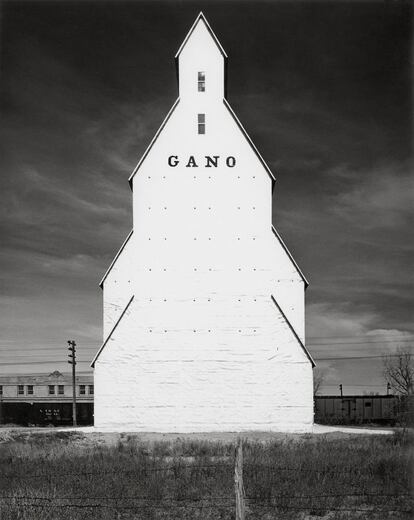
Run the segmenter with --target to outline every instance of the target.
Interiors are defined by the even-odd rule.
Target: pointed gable
[[[222,54],[223,58],[227,59],[227,55],[225,52],[218,39],[211,28],[207,20],[202,12],[200,12],[193,24],[182,43],[175,56],[175,59],[179,59],[180,55],[196,28],[201,25],[205,27],[211,36],[221,54]]]
[[[163,150],[167,149],[165,142],[175,143],[175,136],[180,135],[180,142],[170,147],[171,153],[176,154],[182,151],[178,148],[184,143],[187,149],[186,154],[199,147],[199,141],[193,142],[196,131],[196,118],[198,114],[206,117],[206,128],[210,136],[203,141],[209,145],[203,150],[204,154],[218,154],[223,148],[222,144],[229,140],[229,134],[233,135],[232,150],[244,150],[244,155],[248,155],[252,152],[271,179],[273,190],[275,179],[274,175],[229,104],[225,96],[227,55],[222,47],[203,14],[200,12],[175,56],[178,66],[179,88],[179,96],[175,102],[133,171],[128,180],[132,190],[134,176],[151,154],[158,156],[159,145],[155,151],[154,146],[164,137]],[[203,92],[197,90],[199,77],[203,78]],[[151,158],[149,168],[159,169],[160,164],[151,164],[155,158]],[[173,129],[167,129],[172,123]],[[250,152],[246,150],[246,145],[250,148]],[[164,163],[167,157],[162,157]]]

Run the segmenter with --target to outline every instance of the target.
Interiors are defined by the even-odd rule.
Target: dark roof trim
[[[138,170],[151,149],[172,114],[181,99],[178,97],[160,126],[152,140],[147,148],[141,158],[128,180],[128,181],[132,190],[132,180],[134,176]]]
[[[178,59],[179,56],[186,44],[195,28],[200,20],[202,20],[206,27],[216,44],[219,50],[225,59],[227,58],[227,55],[216,36],[210,26],[203,13],[200,12],[189,31],[186,36],[183,42],[175,55],[175,59]]]
[[[133,233],[133,230],[131,230],[118,251],[115,256],[107,270],[99,283],[99,287],[103,288],[103,284],[105,280],[109,274],[112,268],[116,262],[118,258],[122,252]]]
[[[318,395],[314,396],[314,399],[336,399],[340,400],[351,399],[357,399],[355,398],[362,399],[368,399],[366,400],[373,399],[395,399],[396,395],[385,395],[387,394],[379,395],[371,395],[351,394],[347,394],[342,397],[339,395]]]
[[[107,338],[104,342],[95,356],[93,360],[90,365],[93,369],[95,364],[95,363],[103,350],[111,337],[113,333],[122,319],[129,307],[134,298],[134,294],[130,299],[128,303],[122,313],[109,334]]]
[[[305,290],[309,285],[308,281],[301,270],[288,249],[286,245],[282,239],[280,235],[274,226],[272,224],[272,230],[274,234],[288,255],[291,261],[295,267],[304,282],[305,286]]]
[[[223,102],[226,107],[239,127],[245,137],[249,143],[254,152],[266,170],[270,177],[272,181],[272,188],[275,181],[275,177],[267,164],[261,155],[248,134],[234,112],[226,99],[224,97]]]
[[[291,330],[305,353],[312,365],[312,367],[315,367],[316,365],[311,355],[297,334],[290,322],[277,302],[274,296],[272,295],[271,294],[271,298],[274,303]]]

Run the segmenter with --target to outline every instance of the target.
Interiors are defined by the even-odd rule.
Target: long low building
[[[0,376],[0,424],[39,425],[72,425],[72,375],[55,371],[49,374],[27,374],[4,376]],[[403,421],[412,423],[414,416],[414,398],[402,399],[393,395],[347,395],[342,397],[337,395],[315,396],[314,401],[315,422],[322,424],[352,424],[373,423],[394,424]],[[79,374],[76,379],[77,420],[79,425],[92,425],[94,421],[94,395],[93,374]]]
[[[0,423],[6,424],[13,423],[27,425],[65,424],[72,424],[72,398],[73,393],[72,376],[55,371],[49,374],[0,376]],[[79,374],[76,379],[77,420],[79,424],[93,424],[93,403],[94,387],[92,374]]]

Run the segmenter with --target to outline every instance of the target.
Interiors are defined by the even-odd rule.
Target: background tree
[[[323,384],[325,374],[323,370],[315,368],[313,374],[313,390],[314,396],[316,396],[320,390]]]
[[[414,392],[414,357],[409,348],[401,348],[397,350],[396,355],[385,355],[383,358],[383,374],[385,379],[390,385],[394,392],[403,396],[412,395]]]

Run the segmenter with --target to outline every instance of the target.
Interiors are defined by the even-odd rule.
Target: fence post
[[[243,474],[243,460],[242,443],[242,439],[238,438],[238,443],[236,447],[235,468],[235,477],[234,475],[235,483],[236,505],[236,520],[245,520],[245,508],[244,497]]]

